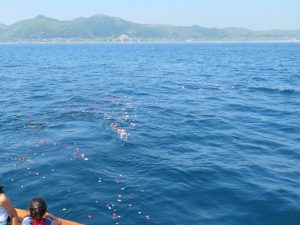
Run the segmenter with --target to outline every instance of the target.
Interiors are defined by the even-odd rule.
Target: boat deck
[[[19,223],[20,225],[24,217],[26,217],[27,213],[27,211],[25,210],[20,209],[16,209],[19,217],[20,219]],[[61,222],[62,220],[62,225],[84,225],[82,224],[68,220],[62,219],[60,217]]]

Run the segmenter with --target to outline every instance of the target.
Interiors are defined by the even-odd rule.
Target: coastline
[[[131,44],[241,44],[246,43],[244,44],[259,43],[300,43],[300,39],[298,39],[278,40],[274,39],[275,40],[218,40],[189,41],[86,41],[88,40],[82,41],[49,41],[8,41],[6,42],[0,41],[0,45],[4,45],[25,44],[54,44],[52,45],[61,44],[68,44],[72,45],[81,44]]]

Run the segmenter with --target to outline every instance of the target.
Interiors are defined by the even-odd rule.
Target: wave
[[[277,94],[299,94],[300,92],[300,91],[293,88],[278,88],[262,87],[249,87],[248,89],[251,91],[257,91],[266,93]]]

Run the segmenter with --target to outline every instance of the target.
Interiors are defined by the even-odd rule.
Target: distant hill
[[[32,19],[23,20],[8,26],[0,23],[0,42],[98,42],[126,41],[139,42],[189,42],[212,41],[270,41],[275,40],[279,41],[290,40],[300,40],[300,30],[282,30],[254,31],[243,28],[226,28],[222,29],[212,28],[206,28],[198,26],[181,26],[159,25],[140,24],[124,20],[120,18],[105,16],[107,15],[97,15],[87,18],[79,18],[69,21],[62,21],[40,15]]]
[[[6,25],[0,23],[0,31],[7,27]]]

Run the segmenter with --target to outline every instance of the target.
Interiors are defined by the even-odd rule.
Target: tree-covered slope
[[[195,41],[226,40],[277,40],[300,39],[300,30],[287,31],[283,30],[257,31],[241,28],[234,28],[236,27],[222,29],[212,28],[206,28],[198,26],[192,26],[188,27],[180,26],[158,25],[139,24],[114,17],[110,17],[105,15],[96,15],[88,18],[79,18],[69,21],[61,21],[43,16],[38,16],[32,19],[24,20],[8,26],[0,24],[0,41],[70,41]]]

